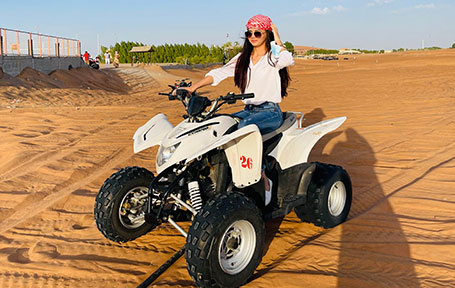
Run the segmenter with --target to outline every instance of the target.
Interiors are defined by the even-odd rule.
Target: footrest
[[[288,204],[295,201],[299,200],[302,197],[299,195],[286,195],[283,200],[282,204],[282,208],[283,207]]]
[[[297,195],[287,195],[283,200],[282,207],[274,210],[264,215],[264,219],[265,221],[281,217],[283,217],[290,213],[294,207],[305,204],[306,200],[307,199],[303,196]]]

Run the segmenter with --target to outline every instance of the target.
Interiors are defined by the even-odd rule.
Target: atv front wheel
[[[188,272],[197,285],[201,287],[238,287],[246,282],[252,275],[262,258],[264,243],[265,226],[260,210],[253,202],[241,194],[232,192],[218,195],[208,202],[195,217],[188,233],[186,244],[186,257]]]
[[[153,174],[149,171],[143,168],[137,167],[126,167],[113,174],[110,178],[106,179],[97,196],[95,202],[94,213],[97,226],[104,236],[110,240],[117,242],[125,242],[133,240],[145,234],[155,227],[145,221],[144,215],[148,193],[148,188],[153,178]]]
[[[350,178],[348,174],[342,167],[319,163],[314,176],[309,186],[307,194],[307,203],[303,205],[294,208],[296,215],[304,222],[309,222],[325,228],[332,228],[344,222],[348,216],[352,200],[352,188]]]

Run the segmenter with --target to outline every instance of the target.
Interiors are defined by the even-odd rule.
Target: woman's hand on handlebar
[[[196,91],[195,90],[193,87],[180,87],[176,89],[175,88],[172,92],[173,97],[174,96],[177,94],[177,90],[184,90],[188,91],[189,94],[191,94]]]

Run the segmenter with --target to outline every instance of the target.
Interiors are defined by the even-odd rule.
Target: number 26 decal
[[[244,156],[241,156],[240,159],[241,163],[241,167],[243,168],[252,169],[253,167],[253,161],[251,157],[248,157],[248,158]]]

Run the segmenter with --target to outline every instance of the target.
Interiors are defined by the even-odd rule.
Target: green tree
[[[241,51],[242,47],[238,45],[231,46],[231,43],[227,43],[221,46],[214,46],[208,47],[207,45],[199,43],[195,44],[171,44],[165,43],[164,45],[152,46],[154,52],[144,53],[135,53],[136,61],[147,63],[180,63],[184,64],[215,63],[223,62],[224,51],[223,47],[229,47],[228,60]],[[144,46],[144,43],[122,41],[109,47],[110,52],[113,57],[115,50],[120,55],[119,59],[120,63],[131,63],[133,55],[129,51],[136,46]],[[108,48],[103,46],[102,50],[103,54]]]
[[[451,48],[455,48],[455,44],[454,42]]]
[[[286,41],[284,44],[284,45],[289,52],[294,53],[294,45],[290,42]]]

